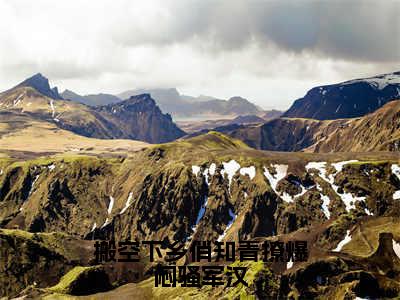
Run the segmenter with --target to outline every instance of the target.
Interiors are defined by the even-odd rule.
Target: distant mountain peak
[[[138,103],[142,103],[147,104],[147,103],[151,105],[156,106],[156,102],[155,101],[149,93],[145,93],[141,94],[132,96],[128,99],[121,102],[119,103],[134,103],[134,104]]]
[[[238,96],[234,96],[228,99],[230,100],[227,101],[234,102],[249,102],[248,100],[242,97]]]
[[[400,72],[394,72],[392,73],[377,75],[372,77],[355,79],[335,84],[315,87],[309,90],[303,98],[297,99],[283,116],[295,118],[309,118],[321,120],[359,117],[371,113],[384,105],[389,101],[398,100],[400,97]]]
[[[63,98],[59,95],[57,87],[55,87],[51,88],[49,82],[48,78],[47,78],[40,73],[36,73],[36,74],[28,78],[16,86],[15,88],[24,87],[30,87],[35,89],[42,94],[48,97],[55,99],[61,99]]]

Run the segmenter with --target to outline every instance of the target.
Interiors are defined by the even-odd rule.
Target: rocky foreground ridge
[[[200,298],[220,298],[224,295],[234,298],[244,295],[263,298],[270,297],[348,299],[359,297],[395,297],[399,295],[400,187],[400,161],[397,153],[321,154],[265,152],[251,149],[241,142],[215,132],[187,140],[152,147],[118,158],[75,155],[61,155],[24,161],[7,158],[0,160],[0,235],[2,243],[0,295],[11,297],[19,295],[42,296],[104,292],[93,287],[91,278],[101,279],[106,290],[120,286],[115,290],[94,297],[102,297],[132,294],[146,298],[158,296],[169,299],[191,295]],[[307,240],[309,244],[310,258],[307,262],[281,263],[250,263],[249,288],[241,286],[228,289],[155,289],[151,275],[151,265],[144,254],[142,263],[133,267],[145,273],[145,280],[139,282],[128,274],[129,267],[118,265],[95,266],[93,259],[93,239],[111,238],[126,239],[179,241],[188,245],[194,240],[235,241],[246,239],[259,240]],[[83,291],[83,284],[91,287]],[[45,271],[54,270],[50,276]]]

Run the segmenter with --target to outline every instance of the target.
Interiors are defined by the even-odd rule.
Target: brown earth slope
[[[285,151],[328,152],[356,152],[379,151],[398,151],[400,146],[400,101],[393,101],[388,103],[373,113],[367,115],[359,118],[321,121],[311,119],[289,118],[281,118],[270,121],[262,125],[252,126],[246,126],[233,130],[222,131],[230,135],[243,141],[254,148],[266,150]]]

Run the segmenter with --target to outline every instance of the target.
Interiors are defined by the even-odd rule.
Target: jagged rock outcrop
[[[113,124],[113,126],[117,131],[112,133],[114,138],[126,138],[146,141],[152,143],[159,143],[171,141],[183,136],[185,133],[174,124],[170,115],[168,114],[163,114],[149,94],[143,94],[141,95],[133,96],[127,100],[118,103],[97,107],[95,109],[102,117]]]
[[[57,87],[51,88],[50,89],[49,80],[40,73],[38,73],[18,84],[15,88],[26,87],[30,87],[35,89],[36,90],[40,93],[50,98],[55,99],[63,99],[58,92],[58,91]]]

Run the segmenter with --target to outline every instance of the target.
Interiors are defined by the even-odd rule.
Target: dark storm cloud
[[[400,61],[400,55],[400,1],[177,1],[173,2],[165,1],[167,14],[156,16],[152,21],[154,28],[138,28],[134,22],[115,34],[115,38],[119,42],[128,45],[147,44],[167,44],[194,41],[208,49],[227,51],[244,47],[251,43],[256,43],[262,46],[273,45],[284,51],[299,53],[306,51],[320,56],[359,61]]]

